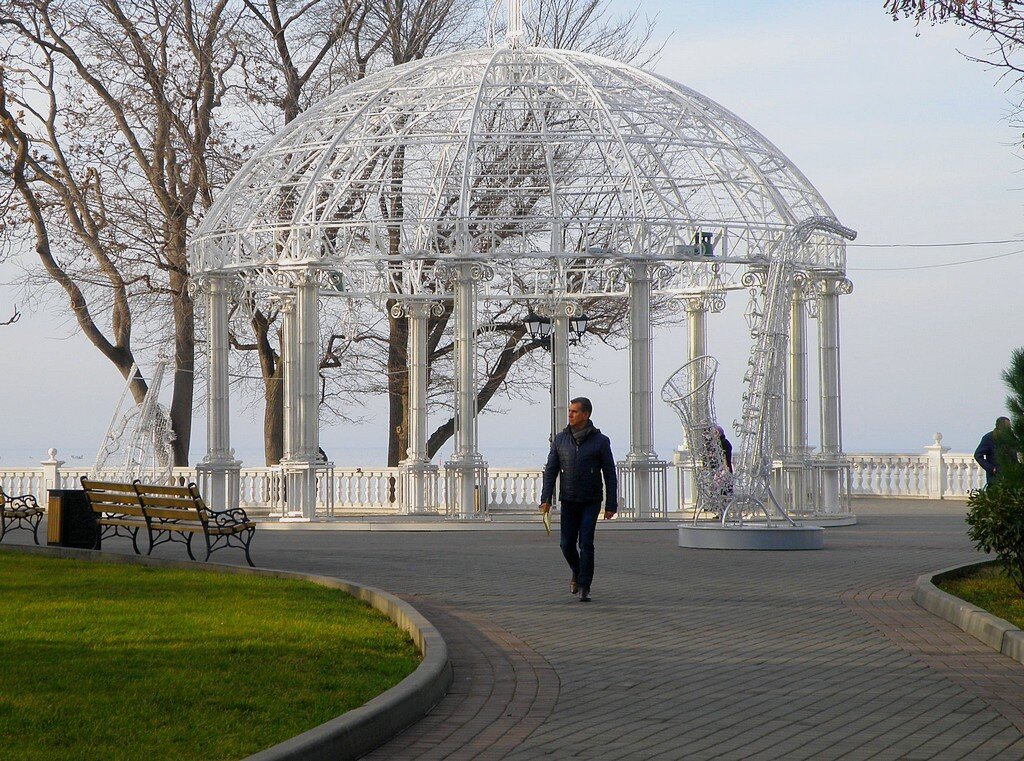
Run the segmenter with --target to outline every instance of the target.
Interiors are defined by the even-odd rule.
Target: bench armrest
[[[209,511],[209,520],[219,527],[227,527],[249,522],[246,511],[242,508],[234,508],[229,510],[219,511]]]
[[[10,507],[7,509],[38,509],[38,504],[35,496],[31,495],[26,495],[14,496],[6,495],[6,504]]]

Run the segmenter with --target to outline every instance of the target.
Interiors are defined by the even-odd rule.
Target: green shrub
[[[966,518],[969,528],[968,535],[978,549],[987,553],[994,552],[1009,576],[1024,595],[1024,485],[1019,481],[997,482],[986,488],[971,491],[968,501],[969,511]]]

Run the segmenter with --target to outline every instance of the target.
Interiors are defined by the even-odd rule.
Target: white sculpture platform
[[[724,526],[719,523],[701,525],[685,524],[678,527],[678,543],[680,547],[699,549],[745,550],[815,550],[824,548],[824,529],[819,526],[803,525],[774,525],[747,523],[742,526]]]

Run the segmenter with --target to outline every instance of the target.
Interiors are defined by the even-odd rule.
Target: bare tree
[[[185,246],[196,212],[210,204],[214,183],[207,160],[210,145],[222,138],[213,117],[226,92],[226,76],[237,59],[229,38],[237,17],[228,0],[108,0],[82,4],[73,0],[9,0],[0,12],[0,120],[0,137],[6,147],[1,178],[15,187],[21,203],[5,233],[32,244],[48,276],[61,287],[80,330],[126,379],[138,357],[170,344],[175,368],[170,412],[175,434],[175,464],[187,464],[194,393],[195,320]],[[140,376],[131,385],[137,402],[147,390]]]
[[[954,23],[988,36],[995,44],[995,48],[990,56],[983,58],[967,55],[968,59],[993,66],[1011,79],[1011,85],[1019,85],[1024,75],[1024,63],[1021,59],[1021,52],[1024,41],[1024,2],[1017,0],[885,0],[885,8],[894,19],[911,19],[918,23]]]

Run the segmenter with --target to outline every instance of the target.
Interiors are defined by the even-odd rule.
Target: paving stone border
[[[282,570],[169,560],[143,556],[56,547],[7,545],[0,547],[0,551],[47,555],[90,561],[153,566],[187,570],[263,576],[308,581],[323,586],[342,590],[366,602],[392,619],[399,628],[408,633],[423,655],[423,659],[415,671],[398,684],[359,707],[292,738],[248,757],[245,761],[342,761],[359,758],[397,735],[427,714],[444,696],[452,683],[453,675],[447,645],[436,628],[410,604],[383,590],[332,577]]]
[[[955,566],[935,572],[919,576],[916,582],[913,597],[915,603],[926,610],[947,620],[997,651],[1024,664],[1024,632],[1013,624],[938,588],[935,583],[965,575],[976,569],[996,565],[999,560],[988,560]]]

